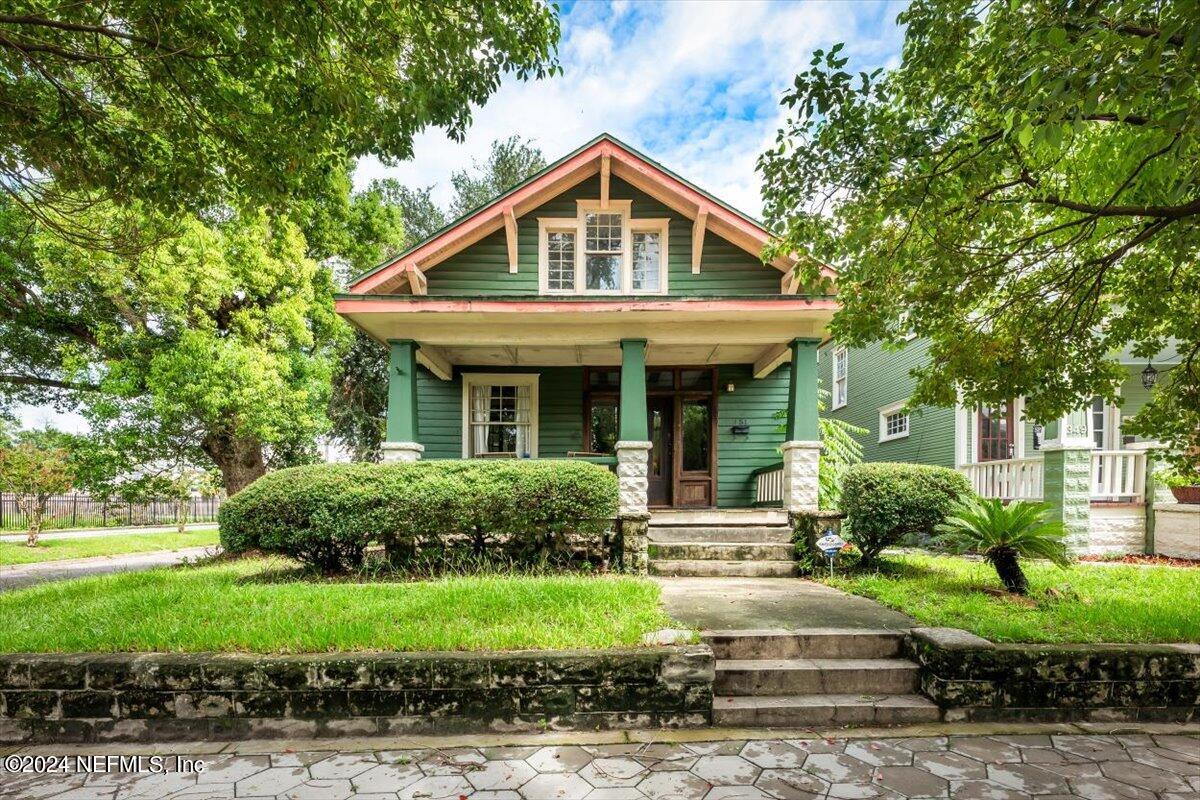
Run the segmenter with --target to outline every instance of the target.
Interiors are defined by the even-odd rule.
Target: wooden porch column
[[[648,473],[651,444],[648,430],[645,359],[647,342],[643,339],[621,340],[622,357],[619,408],[619,432],[616,447],[619,488],[619,514],[627,520],[648,519]]]
[[[419,460],[424,448],[418,441],[417,364],[416,356],[419,345],[413,340],[389,340],[388,403],[386,426],[386,440],[382,446],[383,461],[387,462]]]
[[[791,342],[792,357],[790,368],[789,397],[784,444],[782,448],[784,463],[784,507],[791,514],[810,513],[818,510],[819,460],[821,447],[817,404],[818,400],[817,351],[820,340],[797,338]]]

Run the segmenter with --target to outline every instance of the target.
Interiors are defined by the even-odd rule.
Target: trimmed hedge
[[[326,464],[289,468],[265,475],[224,503],[219,513],[221,544],[229,552],[256,550],[281,553],[331,573],[360,567],[367,546],[381,543],[394,563],[426,550],[469,545],[477,554],[497,549],[513,560],[536,563],[567,552],[572,541],[589,544],[602,539],[617,511],[617,479],[608,469],[583,462],[543,460],[466,460],[384,464]]]
[[[973,493],[968,479],[956,470],[944,467],[902,463],[875,462],[858,464],[849,468],[843,480],[841,510],[845,512],[849,539],[862,553],[861,565],[869,567],[883,549],[897,544],[906,536],[914,534],[930,534],[936,525],[942,522],[953,502]]]

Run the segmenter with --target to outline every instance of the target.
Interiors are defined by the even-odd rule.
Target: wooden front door
[[[673,398],[668,396],[652,396],[647,399],[648,417],[648,424],[647,428],[652,446],[649,456],[648,489],[648,503],[652,506],[668,506],[672,504],[674,463],[675,419]]]
[[[1014,433],[1015,429],[1014,418],[1014,406],[1011,401],[1003,406],[996,408],[980,408],[977,415],[978,446],[977,451],[977,461],[982,462],[1009,459],[1015,456]]]

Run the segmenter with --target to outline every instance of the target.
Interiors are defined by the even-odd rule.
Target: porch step
[[[714,693],[721,696],[757,696],[816,695],[830,693],[875,695],[900,695],[916,692],[918,683],[918,665],[905,659],[844,659],[829,659],[721,660],[717,662]]]
[[[652,520],[647,533],[650,543],[674,543],[697,542],[783,544],[791,543],[792,530],[786,525],[693,525],[655,524]]]
[[[762,560],[736,561],[699,559],[701,560],[650,560],[649,571],[652,575],[698,577],[792,577],[795,573],[795,562],[791,560]]]
[[[714,696],[713,725],[725,727],[770,727],[793,728],[820,725],[891,725],[935,722],[940,719],[940,709],[928,699],[914,694],[890,695],[844,694],[810,694],[804,695],[754,696]]]
[[[703,639],[712,649],[717,660],[776,659],[889,659],[900,654],[905,632],[883,629],[851,629],[807,628],[790,630],[765,629],[712,631],[703,635]]]
[[[655,510],[651,512],[650,526],[679,525],[705,526],[709,525],[732,526],[755,525],[788,525],[788,514],[781,509],[748,509],[667,509]]]
[[[700,541],[663,543],[651,541],[649,545],[649,558],[656,560],[712,560],[735,561],[773,560],[786,561],[793,559],[794,550],[791,544],[711,542]]]

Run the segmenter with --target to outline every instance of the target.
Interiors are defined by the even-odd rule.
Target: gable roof
[[[390,292],[406,281],[412,284],[424,285],[423,273],[491,233],[510,226],[510,252],[515,252],[515,220],[598,172],[602,173],[602,185],[611,173],[661,202],[676,212],[694,221],[701,237],[705,228],[758,257],[772,235],[761,223],[708,193],[607,133],[603,133],[492,200],[450,223],[426,239],[355,278],[348,290],[355,294],[378,294]],[[790,259],[779,259],[771,265],[788,275],[794,262]]]

